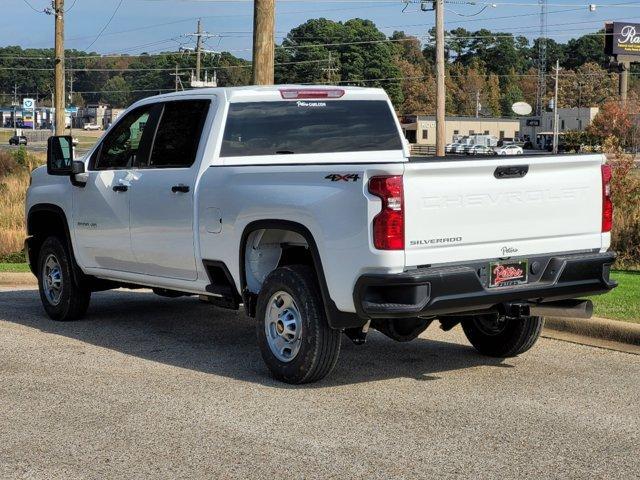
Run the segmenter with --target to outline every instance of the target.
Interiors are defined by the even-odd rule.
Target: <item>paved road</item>
[[[53,323],[44,318],[34,290],[0,289],[0,478],[282,478],[397,478],[640,478],[640,356],[544,339],[529,353],[520,358],[498,361],[477,356],[458,330],[444,334],[435,328],[410,344],[397,344],[376,333],[364,347],[345,342],[338,367],[327,381],[311,386],[291,387],[272,381],[263,365],[254,342],[254,327],[243,315],[222,311],[193,299],[163,299],[147,293],[125,291],[95,294],[88,320],[74,323]]]

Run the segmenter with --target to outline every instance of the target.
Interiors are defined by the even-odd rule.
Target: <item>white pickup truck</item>
[[[38,276],[41,300],[48,315],[55,320],[75,320],[86,314],[92,292],[121,287],[146,287],[163,296],[198,295],[219,306],[237,309],[242,304],[248,316],[256,318],[258,343],[265,362],[275,377],[290,384],[317,381],[329,373],[338,359],[342,334],[361,344],[371,327],[398,341],[412,340],[437,320],[446,331],[461,323],[467,338],[480,353],[504,358],[529,350],[539,336],[545,314],[589,317],[590,303],[579,298],[608,291],[617,285],[608,276],[615,255],[609,251],[612,216],[610,170],[601,155],[523,156],[516,158],[411,158],[392,106],[383,90],[347,87],[276,86],[208,89],[157,96],[140,101],[127,110],[83,159],[75,162],[70,137],[50,138],[47,167],[34,170],[26,202],[28,236],[26,245],[32,272]]]

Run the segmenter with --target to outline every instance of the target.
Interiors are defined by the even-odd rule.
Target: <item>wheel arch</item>
[[[316,276],[329,325],[333,328],[340,329],[362,326],[366,321],[354,314],[339,311],[331,298],[328,288],[319,249],[312,233],[305,225],[292,221],[276,219],[265,219],[251,222],[245,227],[241,236],[239,254],[240,289],[246,312],[251,317],[255,317],[257,295],[249,291],[247,287],[246,256],[247,243],[251,234],[259,230],[280,230],[292,232],[298,234],[306,241]]]
[[[68,254],[73,266],[73,279],[76,284],[79,282],[80,270],[74,255],[70,230],[66,214],[60,206],[54,204],[42,203],[31,206],[27,215],[27,238],[25,242],[26,249],[26,253],[31,271],[37,276],[37,266],[40,248],[45,239],[51,235],[58,235],[64,242]]]

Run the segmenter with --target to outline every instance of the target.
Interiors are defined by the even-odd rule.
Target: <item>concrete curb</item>
[[[550,331],[563,332],[601,340],[622,343],[631,345],[640,346],[640,324],[611,320],[595,317],[591,319],[579,319],[565,318],[547,317],[545,321],[545,329]]]
[[[37,286],[37,280],[35,276],[30,272],[0,272],[0,286],[8,287],[25,286]]]

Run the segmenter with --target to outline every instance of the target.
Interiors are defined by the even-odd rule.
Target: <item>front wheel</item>
[[[311,268],[301,265],[294,265],[276,269],[267,276],[259,295],[257,303],[257,338],[262,357],[275,378],[287,383],[296,384],[315,382],[329,374],[336,364],[339,355],[341,340],[340,331],[329,328],[315,273]]]
[[[81,319],[88,309],[91,295],[90,290],[77,286],[72,277],[72,264],[66,248],[59,238],[51,236],[44,241],[40,250],[38,265],[38,282],[41,301],[46,312],[52,320],[67,321]]]
[[[544,318],[536,316],[517,318],[511,318],[495,315],[478,315],[463,318],[462,325],[466,337],[479,353],[489,356],[503,358],[516,356],[527,351],[535,344],[539,337],[544,323]]]

